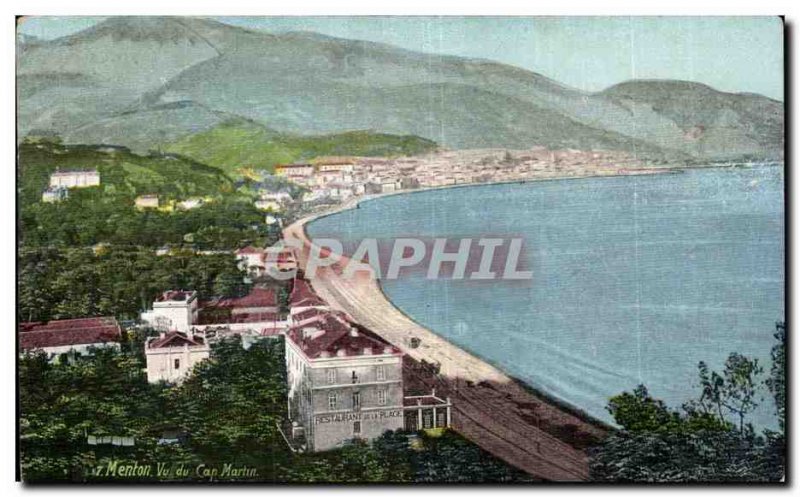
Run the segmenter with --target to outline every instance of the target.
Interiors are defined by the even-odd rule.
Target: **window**
[[[352,396],[352,399],[353,409],[356,410],[360,408],[360,392],[354,392]]]
[[[335,384],[336,382],[336,370],[332,368],[327,370],[327,380],[328,384]]]
[[[378,366],[376,369],[376,373],[377,381],[384,381],[386,377],[385,373],[385,369],[384,366]]]
[[[336,410],[337,408],[338,401],[338,397],[336,393],[331,392],[328,396],[328,406],[329,410]]]
[[[352,371],[351,378],[352,383],[354,384],[358,383],[358,377],[355,371]]]
[[[377,394],[378,405],[386,405],[387,395],[387,394],[386,390],[379,390],[378,389]]]
[[[174,369],[180,369],[180,359],[174,359]]]
[[[356,436],[361,434],[361,422],[359,421],[355,421],[353,425],[353,434],[356,435]]]

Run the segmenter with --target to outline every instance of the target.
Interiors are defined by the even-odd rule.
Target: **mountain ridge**
[[[71,140],[110,141],[120,145],[146,146],[117,131],[126,127],[115,121],[127,115],[142,118],[140,125],[166,129],[178,138],[198,131],[188,123],[189,113],[158,113],[147,110],[178,102],[192,102],[200,109],[247,118],[271,128],[294,133],[315,134],[364,129],[431,139],[448,148],[527,148],[535,146],[619,149],[654,158],[718,160],[746,157],[778,159],[783,157],[783,107],[781,102],[758,95],[722,92],[701,83],[669,80],[630,80],[596,92],[583,92],[535,72],[489,60],[416,52],[384,43],[345,39],[307,31],[268,33],[201,18],[132,18],[111,18],[70,36],[35,44],[18,54],[18,84],[20,88],[20,136],[32,129],[49,129]],[[36,76],[45,71],[55,75],[49,79]],[[147,114],[155,119],[147,125]]]

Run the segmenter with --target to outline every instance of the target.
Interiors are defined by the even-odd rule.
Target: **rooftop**
[[[289,306],[297,306],[301,304],[304,306],[324,306],[326,304],[313,290],[310,284],[307,280],[299,278],[295,278],[293,282],[293,287],[289,299]]]
[[[189,301],[196,297],[196,291],[170,290],[166,291],[156,299],[156,302],[180,302]]]
[[[201,307],[206,308],[228,308],[232,309],[236,308],[241,309],[252,308],[275,307],[278,305],[277,296],[274,290],[262,288],[253,288],[249,294],[238,298],[220,298],[201,303]]]
[[[203,337],[196,335],[188,335],[185,333],[177,331],[171,331],[147,342],[147,348],[152,349],[161,348],[182,347],[186,345],[191,346],[202,346],[206,343]]]
[[[390,344],[377,335],[363,327],[352,322],[343,313],[329,312],[308,323],[290,328],[287,333],[287,338],[301,348],[308,358],[315,359],[337,357],[350,357],[389,354],[397,354],[401,351]]]
[[[100,174],[96,169],[70,169],[68,170],[58,170],[52,173],[53,176],[61,176],[77,174]]]
[[[40,348],[113,342],[119,341],[121,337],[121,331],[119,325],[114,317],[96,317],[91,318],[21,323],[19,332],[20,347],[24,350],[40,349]]]

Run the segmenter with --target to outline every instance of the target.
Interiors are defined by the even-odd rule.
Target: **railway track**
[[[603,436],[603,430],[526,391],[504,373],[454,345],[416,323],[388,302],[375,279],[363,276],[345,279],[341,274],[341,266],[322,268],[311,282],[314,289],[332,308],[346,312],[357,322],[365,326],[395,345],[415,361],[439,365],[446,373],[439,378],[447,392],[451,392],[456,414],[454,418],[455,429],[488,452],[536,477],[553,481],[580,481],[588,479],[588,461],[585,453],[528,422],[518,413],[520,404],[541,406],[540,418],[552,424],[571,424],[593,435]],[[284,237],[300,239],[305,248],[297,259],[303,269],[311,245],[305,234],[302,221],[286,228]],[[490,388],[477,386],[453,389],[461,382],[476,384],[488,382],[496,386]],[[418,338],[423,345],[416,348],[408,346],[411,338]]]

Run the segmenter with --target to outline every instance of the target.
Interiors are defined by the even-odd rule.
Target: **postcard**
[[[19,16],[16,30],[18,480],[28,483],[416,484],[671,483],[777,483],[785,480],[786,336],[784,25],[781,17],[115,17]]]

